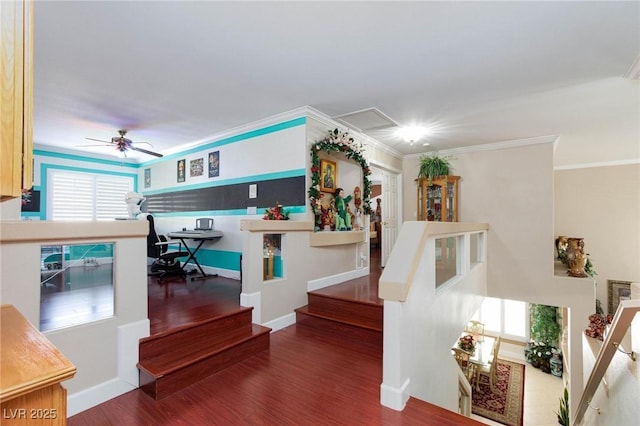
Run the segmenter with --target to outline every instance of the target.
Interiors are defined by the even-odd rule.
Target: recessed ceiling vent
[[[371,108],[332,117],[337,121],[341,122],[347,126],[359,131],[364,132],[389,128],[399,126],[396,122],[376,108]]]

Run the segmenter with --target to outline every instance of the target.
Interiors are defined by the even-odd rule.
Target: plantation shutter
[[[117,217],[128,217],[128,212],[126,207],[125,198],[126,193],[132,190],[132,179],[105,175],[107,176],[96,176],[95,180],[96,186],[96,212],[95,216],[96,220],[112,220]]]
[[[128,177],[68,171],[50,170],[48,176],[50,188],[47,199],[48,217],[52,220],[71,220],[75,221],[112,220],[117,217],[127,217],[128,213],[124,199],[126,192],[133,190],[133,179]]]

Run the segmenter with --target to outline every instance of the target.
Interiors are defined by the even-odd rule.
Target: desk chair
[[[189,256],[189,252],[182,250],[181,243],[178,251],[168,251],[168,247],[169,243],[167,239],[164,235],[158,235],[155,230],[154,219],[152,215],[148,214],[146,218],[149,222],[149,233],[147,239],[147,256],[155,259],[150,268],[150,275],[157,276],[158,283],[161,283],[163,278],[167,275],[179,275],[183,277],[187,274],[182,268],[179,258]]]
[[[492,359],[488,365],[479,366],[476,377],[476,390],[479,386],[480,377],[483,375],[488,377],[491,391],[497,393],[501,393],[500,389],[494,388],[497,380],[497,370],[498,356],[500,345],[500,336],[498,336],[495,341],[492,351]]]

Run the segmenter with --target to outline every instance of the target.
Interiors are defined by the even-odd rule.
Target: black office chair
[[[161,283],[163,278],[168,275],[174,275],[187,276],[182,266],[179,258],[189,256],[189,252],[182,250],[181,243],[178,251],[168,251],[168,247],[169,243],[167,239],[164,235],[158,235],[155,230],[154,217],[148,213],[146,217],[149,222],[149,233],[147,239],[147,256],[153,258],[154,260],[150,267],[150,275],[157,276],[158,283]]]

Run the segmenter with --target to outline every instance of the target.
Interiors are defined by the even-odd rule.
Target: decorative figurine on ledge
[[[129,219],[135,219],[141,212],[141,205],[146,199],[142,194],[135,192],[130,191],[125,194],[125,203],[127,204],[127,208]]]
[[[344,198],[344,190],[341,188],[337,188],[334,194],[335,206],[337,213],[335,220],[335,231],[351,231],[351,219],[350,215],[346,212],[346,205],[352,198],[351,194]]]
[[[361,190],[359,186],[356,186],[354,189],[354,205],[357,212],[361,207],[362,202],[361,195]]]
[[[362,218],[361,209],[357,208],[359,209],[356,209],[355,217],[353,225],[354,230],[362,230],[364,227],[363,219]]]

